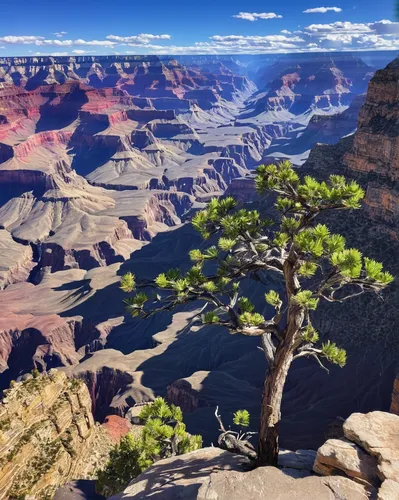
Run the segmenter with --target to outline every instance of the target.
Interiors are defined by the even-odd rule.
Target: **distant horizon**
[[[26,54],[20,54],[7,56],[0,54],[0,60],[4,59],[23,58],[40,59],[51,58],[55,59],[72,58],[88,58],[111,57],[119,58],[132,57],[156,57],[160,58],[177,57],[214,57],[218,58],[223,57],[241,57],[245,56],[260,57],[271,56],[308,55],[318,55],[323,56],[345,54],[374,53],[378,52],[385,53],[397,53],[399,57],[399,49],[364,49],[313,51],[309,51],[305,52],[301,51],[284,52],[248,53],[244,52],[240,53],[220,53],[216,54],[208,53],[171,53],[167,54],[147,53],[140,54],[136,53],[117,54],[113,53],[83,54],[42,54],[38,55]]]

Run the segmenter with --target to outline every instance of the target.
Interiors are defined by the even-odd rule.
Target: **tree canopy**
[[[316,309],[321,298],[330,302],[341,302],[367,291],[378,292],[393,280],[392,275],[384,270],[382,264],[362,255],[356,248],[347,248],[345,238],[339,234],[331,234],[326,224],[313,224],[317,215],[326,210],[359,208],[365,191],[355,182],[346,180],[343,176],[331,175],[328,182],[319,182],[308,175],[301,181],[289,162],[285,161],[277,165],[262,166],[257,169],[256,185],[259,192],[273,190],[278,194],[275,205],[281,216],[279,223],[263,218],[258,210],[250,210],[237,207],[237,202],[231,197],[212,200],[206,209],[199,212],[193,217],[192,224],[207,240],[215,234],[219,236],[217,243],[202,251],[198,249],[191,250],[190,255],[193,265],[185,274],[175,268],[161,274],[154,280],[161,293],[152,296],[140,291],[126,300],[127,309],[134,316],[141,314],[145,316],[161,310],[170,310],[184,302],[203,299],[207,305],[201,316],[202,323],[227,326],[232,332],[250,336],[272,334],[279,342],[281,333],[279,325],[283,318],[283,305],[286,299],[273,289],[265,293],[265,301],[275,309],[275,316],[266,319],[248,299],[240,293],[240,281],[252,274],[264,275],[269,271],[283,276],[285,261],[295,259],[294,274],[296,285],[290,300],[305,312],[306,320],[301,329],[301,337],[297,347],[297,354],[324,358],[341,366],[345,364],[346,356],[344,351],[328,340],[316,348],[320,335],[312,325],[310,313]],[[122,278],[121,287],[125,292],[133,292],[136,287],[135,277],[130,272]],[[205,272],[209,262],[217,263],[217,268],[210,273]],[[274,350],[272,343],[267,351]]]

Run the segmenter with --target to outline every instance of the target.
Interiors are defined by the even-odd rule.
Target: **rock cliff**
[[[104,463],[113,441],[107,430],[94,422],[91,409],[91,400],[87,388],[83,382],[78,380],[68,380],[64,373],[52,370],[46,374],[26,376],[22,382],[14,382],[10,388],[5,391],[5,395],[0,404],[0,498],[52,498],[56,488],[68,480],[89,477],[95,473],[96,468]]]
[[[356,179],[365,189],[366,194],[362,210],[354,214],[344,217],[337,215],[332,222],[332,229],[346,234],[347,238],[351,245],[361,248],[376,259],[384,260],[394,275],[398,275],[399,268],[397,260],[399,216],[398,207],[399,193],[398,174],[399,162],[398,158],[399,150],[399,108],[397,104],[399,97],[399,59],[397,58],[384,69],[379,70],[371,80],[365,101],[360,111],[357,130],[353,135],[342,139],[335,145],[318,144],[312,151],[307,162],[302,166],[305,171],[322,178],[334,173]],[[398,289],[395,283],[384,298],[384,304],[377,300],[362,299],[359,303],[363,308],[367,303],[368,317],[359,316],[356,327],[352,329],[351,324],[352,313],[357,310],[357,304],[353,303],[350,307],[338,306],[336,315],[329,327],[344,341],[344,337],[349,338],[363,346],[370,348],[377,341],[385,366],[388,359],[397,359],[398,347],[396,332],[391,327],[399,322],[398,310],[396,306]],[[345,331],[345,335],[339,335],[340,330]]]
[[[366,101],[360,112],[358,122],[358,131],[355,136],[352,148],[344,157],[344,162],[351,171],[357,172],[370,178],[365,203],[366,210],[373,218],[382,219],[396,226],[399,219],[399,111],[398,107],[399,95],[399,58],[397,58],[383,70],[377,71],[370,83]]]

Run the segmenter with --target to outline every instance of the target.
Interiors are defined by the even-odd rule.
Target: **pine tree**
[[[379,293],[394,279],[379,262],[363,257],[359,249],[347,248],[344,236],[331,233],[327,226],[316,221],[320,214],[334,210],[359,209],[365,193],[356,182],[346,180],[343,176],[331,175],[326,183],[307,176],[301,179],[287,160],[276,165],[261,166],[257,168],[256,185],[259,194],[272,191],[277,194],[275,206],[280,216],[275,220],[268,220],[257,211],[240,208],[232,197],[211,201],[206,208],[193,217],[192,223],[205,239],[218,238],[217,245],[211,245],[204,251],[196,249],[189,252],[193,265],[186,274],[175,269],[159,275],[155,281],[160,293],[151,299],[138,293],[126,301],[132,315],[147,316],[157,311],[170,310],[182,303],[201,300],[205,302],[201,317],[203,323],[228,328],[230,332],[252,337],[258,336],[268,364],[262,399],[257,457],[258,465],[277,465],[278,441],[283,391],[289,369],[293,361],[302,357],[314,358],[321,367],[325,360],[343,367],[346,361],[346,352],[332,341],[319,342],[320,334],[312,324],[312,316],[320,301],[342,302],[366,292]],[[274,310],[273,316],[266,319],[240,291],[240,283],[249,277],[255,277],[263,284],[270,272],[280,277],[283,291],[272,290],[265,293],[265,300]],[[123,280],[123,285],[130,281],[134,284],[125,291],[136,292],[135,280],[132,276]]]

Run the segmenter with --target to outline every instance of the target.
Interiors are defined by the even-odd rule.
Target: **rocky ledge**
[[[399,496],[399,416],[377,411],[366,414],[354,413],[344,423],[344,439],[329,439],[318,451],[314,462],[315,453],[308,450],[299,450],[295,452],[280,451],[279,468],[263,467],[251,470],[250,462],[237,455],[215,448],[206,448],[181,456],[159,461],[139,476],[120,494],[112,498],[116,500],[142,500],[154,497],[166,500],[239,500],[246,498],[253,500],[269,499],[278,500],[397,500]]]

